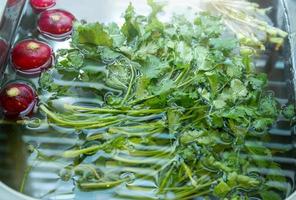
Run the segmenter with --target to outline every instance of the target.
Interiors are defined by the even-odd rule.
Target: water
[[[173,148],[174,139],[166,131],[156,132],[146,137],[136,136],[131,138],[125,148],[117,151],[100,151],[95,154],[89,153],[80,169],[71,168],[72,159],[62,159],[56,157],[76,145],[81,145],[85,140],[89,141],[84,148],[100,145],[101,139],[111,140],[119,135],[112,136],[104,134],[106,129],[80,130],[80,131],[43,123],[36,119],[24,126],[6,125],[0,126],[0,141],[4,144],[0,146],[1,158],[0,164],[1,168],[0,178],[11,187],[19,190],[25,177],[24,193],[36,198],[49,199],[89,199],[156,199],[155,192],[158,184],[157,175],[159,171],[164,170],[173,159],[170,155]],[[282,174],[287,178],[287,182],[283,183],[275,181],[269,184],[287,188],[287,195],[291,193],[294,189],[296,167],[294,138],[289,127],[289,123],[280,117],[278,121],[270,131],[271,141],[263,144],[274,151],[276,155],[271,159],[281,165],[282,171],[263,168],[256,169],[260,174],[271,175]],[[119,14],[125,9],[125,5],[115,4],[111,1],[85,0],[83,4],[67,0],[59,0],[56,8],[64,8],[74,13],[78,18],[93,21],[99,20],[105,22],[116,21],[122,23]],[[77,88],[86,88],[100,90],[104,88],[105,97],[110,92],[108,87],[100,82],[82,85],[78,82],[72,83],[70,76],[66,79],[57,75],[55,83],[67,86],[75,84],[76,88],[74,97],[62,97],[55,101],[54,106],[59,109],[64,102],[88,105],[100,105],[104,103],[105,98],[91,98],[84,95],[76,97],[79,93]],[[36,28],[36,16],[28,6],[21,22],[15,42],[30,37],[37,38],[50,44],[56,50],[70,46],[68,41],[55,42],[40,35]],[[277,56],[277,64],[269,71],[271,83],[270,88],[274,90],[276,96],[283,104],[287,103],[287,87],[281,83],[286,80],[282,63],[283,57]],[[86,179],[91,180],[106,175],[109,180],[120,181],[112,188],[112,183],[105,185],[103,189],[95,191],[86,191],[80,190],[74,185],[80,176],[75,176],[71,179],[75,172],[85,172]],[[136,117],[137,121],[158,122],[164,117],[161,113],[147,117]],[[16,75],[9,65],[5,74],[5,81],[24,79],[23,77]],[[264,67],[272,54],[267,54],[265,57],[258,59],[258,69],[262,71],[268,70]],[[38,87],[38,77],[29,77],[25,78]],[[94,68],[105,75],[105,65]],[[137,9],[146,11],[144,4],[139,3]],[[174,193],[167,193],[166,199],[174,198]],[[252,155],[255,159],[262,160],[267,159],[261,156]],[[147,145],[147,139],[153,141],[153,145]],[[256,145],[256,141],[247,141],[251,145]],[[84,185],[84,187],[90,189],[93,185]],[[40,99],[46,99],[50,95],[45,95]],[[36,160],[37,155],[45,158]],[[247,158],[251,155],[241,155]],[[116,89],[110,93],[117,93]],[[283,149],[286,153],[280,153]],[[95,162],[95,166],[89,164]],[[44,116],[35,116],[42,118]]]

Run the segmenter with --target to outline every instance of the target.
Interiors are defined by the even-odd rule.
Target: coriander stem
[[[142,99],[138,99],[131,102],[130,101],[130,105],[135,105],[140,103],[154,98],[158,96],[159,95],[153,95],[146,97]]]
[[[98,113],[102,113],[119,114],[127,114],[132,115],[147,114],[160,113],[166,111],[163,109],[151,109],[127,110],[119,110],[113,109],[95,108],[87,107],[77,106],[66,104],[63,106],[68,109],[71,109],[85,111],[92,111]]]
[[[185,74],[189,71],[189,66],[187,69],[182,71],[178,76],[175,81],[175,83],[179,83],[180,80],[181,82],[181,80]]]
[[[103,147],[105,146],[103,145],[96,145],[94,146],[93,146],[86,148],[78,150],[73,150],[65,151],[62,155],[63,157],[68,158],[74,158],[80,156],[82,154],[90,153],[91,152],[95,152],[102,148]]]
[[[81,129],[87,129],[100,128],[107,127],[107,126],[115,124],[124,121],[122,120],[116,120],[112,121],[104,123],[100,123],[96,122],[91,125],[80,127],[77,128]]]
[[[198,197],[198,196],[200,197],[204,195],[208,194],[212,191],[210,190],[206,190],[204,191],[195,193],[195,194],[187,194],[191,196],[188,196],[182,195],[177,197],[176,199],[180,199],[184,200],[193,199],[194,197]],[[193,193],[195,192],[191,191],[191,193]]]
[[[191,170],[190,169],[183,160],[182,163],[182,165],[186,173],[190,180],[192,185],[196,187],[197,186],[197,182],[193,179]]]
[[[112,181],[108,182],[92,183],[82,183],[78,185],[83,189],[91,190],[98,189],[102,189],[111,188],[116,186],[124,182],[130,180],[128,179],[124,179],[120,180]]]
[[[178,89],[185,86],[190,83],[195,79],[192,78],[182,84],[177,86]]]
[[[162,159],[161,160],[161,156],[150,157],[149,159],[145,158],[147,159],[141,159],[141,160],[139,159],[137,160],[129,158],[126,158],[115,155],[115,156],[111,157],[115,160],[121,162],[132,164],[148,164],[163,165],[164,162],[162,161],[167,161]]]
[[[99,181],[100,177],[101,178],[99,174],[98,174],[96,170],[93,166],[85,164],[81,164],[79,165],[75,167],[74,166],[74,170],[79,170],[79,169],[83,170],[87,169],[91,171]]]
[[[25,170],[24,175],[22,179],[21,185],[19,191],[21,193],[23,193],[25,188],[25,187],[29,174],[33,167],[33,165],[28,166]]]
[[[124,98],[121,103],[121,106],[124,105],[124,104],[127,100],[132,88],[132,86],[135,76],[135,74],[133,66],[130,64],[130,68],[132,75],[131,73],[131,78],[127,92]]]
[[[175,165],[175,163],[173,163],[170,167],[169,171],[166,173],[165,177],[161,183],[159,187],[159,192],[162,192],[163,190],[166,186],[171,174],[173,169],[174,169]]]
[[[127,135],[129,137],[141,136],[145,136],[153,134],[161,131],[163,129],[156,129],[152,131],[148,131],[144,132],[146,131],[134,132],[130,132],[117,128],[112,128],[114,127],[110,128],[109,128],[108,132],[112,134],[120,133],[121,134]]]
[[[50,111],[43,105],[42,106],[41,104],[40,109],[44,112],[50,117],[57,122],[64,124],[65,122],[65,121],[58,118],[55,114]]]
[[[100,120],[90,121],[86,121],[82,122],[81,120],[79,121],[74,121],[76,120],[71,121],[67,121],[62,119],[55,114],[49,110],[43,105],[41,105],[40,108],[43,111],[51,118],[55,121],[63,125],[67,125],[72,126],[78,128],[98,128],[107,126],[118,122],[122,120],[115,120],[118,118],[116,117],[103,118]]]

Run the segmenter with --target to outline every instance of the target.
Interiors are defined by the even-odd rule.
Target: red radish
[[[56,5],[56,0],[30,0],[30,3],[33,8],[37,11],[42,11],[50,8]]]
[[[73,27],[73,23],[75,19],[75,17],[70,13],[64,10],[56,9],[52,10],[49,10],[42,12],[39,18],[38,23],[38,28],[41,33],[46,35],[52,38],[56,38],[56,39],[60,38],[64,38],[68,36],[72,33]]]
[[[0,106],[2,107],[5,117],[13,119],[22,118],[26,116],[30,116],[33,112],[37,102],[37,97],[36,93],[32,87],[27,84],[20,82],[15,82],[7,85],[1,90],[0,95]]]
[[[53,60],[53,51],[51,47],[45,43],[36,40],[30,39],[26,40],[24,40],[20,42],[13,48],[11,56],[12,63],[14,68],[18,71],[24,74],[34,75],[35,74],[40,74],[43,70],[48,68],[52,66]]]

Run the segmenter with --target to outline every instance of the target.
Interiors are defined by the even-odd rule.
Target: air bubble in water
[[[129,184],[133,183],[133,181],[134,181],[136,177],[135,177],[134,173],[130,172],[125,172],[121,174],[120,177],[122,179],[126,179],[127,180],[126,183]]]
[[[62,180],[66,182],[70,180],[72,176],[72,170],[65,168],[61,170],[59,174],[59,175],[61,179]]]
[[[42,123],[41,119],[37,118],[33,118],[29,120],[28,120],[26,124],[27,128],[32,129],[36,129],[40,127]]]

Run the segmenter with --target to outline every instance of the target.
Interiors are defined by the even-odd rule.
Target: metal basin
[[[286,42],[284,50],[280,52],[275,52],[269,51],[264,55],[257,59],[257,64],[258,70],[266,72],[270,80],[269,88],[273,90],[279,101],[284,104],[288,102],[296,103],[295,99],[296,71],[296,23],[295,18],[296,2],[293,0],[273,0],[271,5],[275,8],[271,15],[274,23],[278,26],[289,32],[289,37]],[[27,131],[20,135],[19,130],[13,135],[4,127],[0,127],[0,154],[2,161],[0,161],[0,180],[4,181],[0,185],[0,200],[33,200],[32,198],[23,195],[10,188],[17,189],[21,181],[27,162],[27,154],[24,149],[25,143],[32,140],[41,143],[54,143],[58,140],[62,141],[58,145],[71,145],[71,138],[60,138],[54,135],[34,135]],[[5,45],[0,46],[0,72],[5,74],[3,80],[20,78],[16,76],[6,77],[9,72],[9,65],[7,57],[10,50],[10,46],[16,41],[29,35],[37,36],[31,30],[35,28],[34,16],[26,0],[16,0],[14,5],[7,5],[1,20],[0,33],[1,38],[5,41]],[[121,14],[126,7],[129,1],[125,0],[119,1],[115,3],[113,0],[83,0],[83,2],[70,0],[60,0],[57,4],[56,8],[65,8],[73,13],[79,19],[83,19],[89,21],[114,22],[122,23]],[[289,153],[285,158],[290,159],[291,163],[287,170],[292,172],[291,178],[295,183],[296,153],[295,136],[296,128],[290,127],[287,122],[279,120],[270,131],[270,132],[280,144],[286,145],[290,148]],[[33,196],[37,196],[42,191],[48,190],[48,185],[57,178],[53,175],[55,170],[47,166],[47,168],[40,168],[38,172],[47,172],[29,175],[28,179],[31,184],[27,193]],[[132,0],[138,12],[144,15],[148,10],[144,0]],[[291,200],[296,199],[296,192],[287,199]],[[55,146],[47,146],[47,150],[54,150]],[[62,199],[77,199],[71,195]],[[55,46],[55,48],[61,47],[64,43]],[[8,66],[5,70],[6,65]]]

